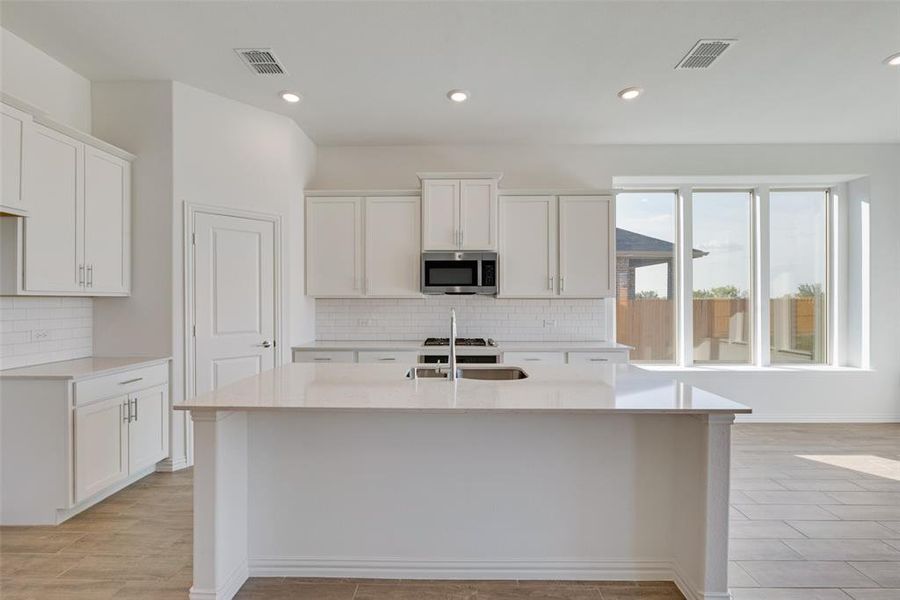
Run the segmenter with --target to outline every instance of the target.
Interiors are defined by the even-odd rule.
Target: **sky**
[[[825,199],[823,191],[800,191],[782,192],[772,191],[770,202],[770,290],[773,297],[795,292],[800,284],[825,282]],[[750,283],[750,194],[746,192],[693,192],[693,246],[710,254],[694,260],[694,290],[731,285],[747,291]],[[672,242],[674,238],[675,195],[670,192],[646,193],[622,193],[617,196],[617,227]],[[652,290],[662,297],[666,297],[666,266],[640,268],[636,273],[636,292]]]

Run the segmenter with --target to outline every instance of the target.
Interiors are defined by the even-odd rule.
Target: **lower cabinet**
[[[127,477],[128,473],[128,424],[126,419],[128,396],[118,396],[76,408],[74,412],[75,462],[75,502],[83,500]]]
[[[565,364],[565,353],[561,352],[503,352],[503,363],[533,363],[556,364]]]
[[[137,472],[153,465],[168,454],[168,385],[164,384],[127,394],[76,406],[74,410],[75,501],[80,502]]]
[[[418,361],[418,352],[388,351],[359,351],[357,362],[362,363],[389,363],[416,364]]]

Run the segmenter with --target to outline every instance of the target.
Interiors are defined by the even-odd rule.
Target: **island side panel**
[[[560,413],[484,413],[426,414],[409,412],[259,411],[249,414],[250,563],[252,576],[349,576],[423,578],[533,578],[647,580],[674,579],[672,549],[674,470],[679,461],[673,453],[677,423],[694,417],[675,415],[611,415]]]
[[[674,499],[679,517],[673,523],[673,538],[679,542],[674,546],[674,558],[682,588],[688,588],[695,598],[706,600],[726,600],[731,598],[727,582],[728,559],[730,463],[732,415],[706,415],[682,418],[677,429],[675,454],[681,459],[675,470],[676,478]]]
[[[247,412],[234,412],[193,410],[192,415],[194,426],[194,537],[193,584],[190,591],[190,600],[230,600],[248,578],[248,511]]]

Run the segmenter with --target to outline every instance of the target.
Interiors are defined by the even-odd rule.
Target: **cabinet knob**
[[[268,340],[264,341],[258,346],[264,347],[262,348],[267,348],[271,347],[271,344]]]

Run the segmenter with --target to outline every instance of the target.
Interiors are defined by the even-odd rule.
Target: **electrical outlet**
[[[47,339],[49,336],[47,329],[35,329],[31,331],[31,337],[32,341],[38,341]]]
[[[544,327],[556,327],[558,321],[554,320],[544,320],[543,323]]]

